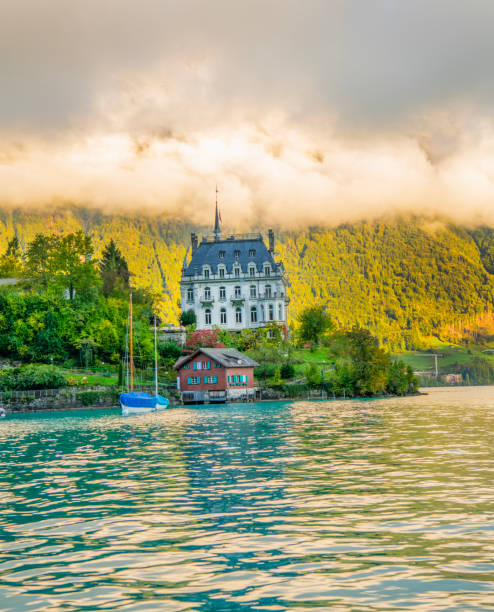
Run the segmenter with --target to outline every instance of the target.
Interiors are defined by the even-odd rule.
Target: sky
[[[211,221],[217,183],[223,221],[240,228],[261,223],[290,228],[316,224],[325,225],[404,212],[448,215],[464,223],[494,223],[494,35],[494,1],[483,0],[201,0],[0,0],[0,206],[45,207],[71,203],[115,212],[160,213],[202,223]]]

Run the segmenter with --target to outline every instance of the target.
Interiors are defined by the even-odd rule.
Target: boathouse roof
[[[174,369],[180,369],[184,364],[193,359],[199,354],[203,354],[218,362],[223,366],[229,368],[255,367],[259,366],[259,364],[247,356],[235,349],[229,348],[199,348],[194,353],[179,358],[175,364]]]

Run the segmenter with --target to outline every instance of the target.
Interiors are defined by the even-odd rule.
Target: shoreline
[[[244,405],[260,403],[289,402],[306,402],[315,403],[345,401],[373,401],[385,399],[392,399],[413,397],[430,395],[428,392],[420,392],[404,395],[384,395],[365,397],[352,397],[308,398],[303,396],[291,398],[269,398],[257,399],[251,402],[239,401],[235,401],[222,403],[190,404],[170,403],[170,408],[185,408],[207,406],[215,406],[240,404]],[[40,406],[11,410],[4,406],[6,412],[6,416],[18,414],[25,414],[45,412],[70,412],[82,410],[120,410],[119,404],[107,404],[101,403],[90,405],[73,405]]]

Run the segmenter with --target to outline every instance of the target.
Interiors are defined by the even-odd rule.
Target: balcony
[[[245,301],[245,297],[241,294],[237,295],[234,295],[234,296],[230,298],[231,304],[235,306],[239,305],[243,305]]]
[[[212,306],[214,302],[215,301],[213,297],[209,296],[210,297],[205,296],[201,296],[200,300],[201,306],[205,307],[208,306]]]
[[[281,299],[286,299],[286,295],[282,292],[273,291],[269,294],[263,293],[256,294],[258,295],[254,297],[251,296],[250,299],[253,300],[255,299],[260,300]]]

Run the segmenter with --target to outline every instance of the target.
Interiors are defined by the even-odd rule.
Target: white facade
[[[182,311],[193,310],[196,316],[197,329],[211,329],[215,326],[237,332],[245,328],[257,329],[271,322],[286,324],[287,319],[286,310],[288,299],[286,293],[286,281],[282,264],[274,261],[271,250],[267,249],[260,234],[255,239],[235,236],[225,240],[203,240],[193,253],[191,262],[184,267],[181,283],[181,303]]]

